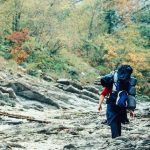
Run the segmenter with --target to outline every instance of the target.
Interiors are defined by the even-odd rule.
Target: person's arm
[[[105,96],[104,95],[100,95],[99,102],[98,111],[101,111],[102,109],[102,104],[104,100]]]
[[[131,117],[134,118],[135,117],[135,113],[134,110],[130,110],[129,112]]]
[[[110,88],[104,88],[100,95],[98,109],[98,111],[101,111],[102,109],[102,104],[106,95],[110,93],[111,93],[112,89]]]

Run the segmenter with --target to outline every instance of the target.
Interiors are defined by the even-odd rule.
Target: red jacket
[[[104,97],[112,92],[112,88],[107,88],[105,87],[101,93],[101,95],[105,96]]]

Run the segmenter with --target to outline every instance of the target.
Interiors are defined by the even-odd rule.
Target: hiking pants
[[[107,104],[107,113],[106,111],[107,121],[108,125],[112,128],[111,129],[112,138],[117,138],[115,137],[121,136],[121,123],[125,124],[123,123],[127,122],[127,116],[126,109],[120,108],[115,105],[111,104]]]
[[[117,138],[115,137],[121,136],[121,121],[119,121],[116,117],[111,123],[110,125],[111,129],[112,138]]]

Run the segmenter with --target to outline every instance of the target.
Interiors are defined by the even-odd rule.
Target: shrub
[[[96,66],[101,65],[104,63],[104,56],[107,52],[107,50],[105,49],[103,44],[94,44],[94,42],[86,40],[86,41],[83,42],[82,48],[81,48],[84,53],[86,53],[87,57],[89,58],[89,62],[92,66]]]
[[[11,59],[12,57],[11,53],[10,52],[10,46],[9,42],[5,41],[4,39],[0,39],[0,55],[4,57],[6,59]]]
[[[77,69],[73,67],[69,67],[68,72],[70,76],[72,79],[76,79],[79,80],[79,74],[77,70],[75,70]]]
[[[22,43],[29,39],[29,30],[27,29],[23,29],[19,32],[14,32],[6,37],[6,39],[18,45],[22,45]]]
[[[6,37],[7,40],[10,41],[12,46],[11,46],[10,50],[10,54],[11,54],[13,59],[19,64],[23,62],[28,58],[30,51],[29,49],[25,50],[27,49],[23,49],[23,43],[29,39],[29,30],[27,29],[23,29],[19,32],[14,32]]]
[[[21,63],[25,61],[28,56],[28,53],[21,48],[23,47],[16,46],[14,47],[13,47],[9,50],[11,50],[12,57],[16,62],[20,64]]]
[[[36,70],[29,69],[28,68],[27,73],[32,76],[37,76],[38,75],[38,71]]]
[[[139,27],[139,31],[142,37],[147,40],[147,43],[144,45],[146,48],[150,48],[150,26],[146,25],[142,25]]]

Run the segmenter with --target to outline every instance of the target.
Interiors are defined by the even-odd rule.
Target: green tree
[[[117,15],[115,10],[108,10],[107,12],[106,10],[105,20],[107,24],[107,33],[110,34],[114,31],[114,27],[116,27],[118,22],[119,22],[119,17]]]

